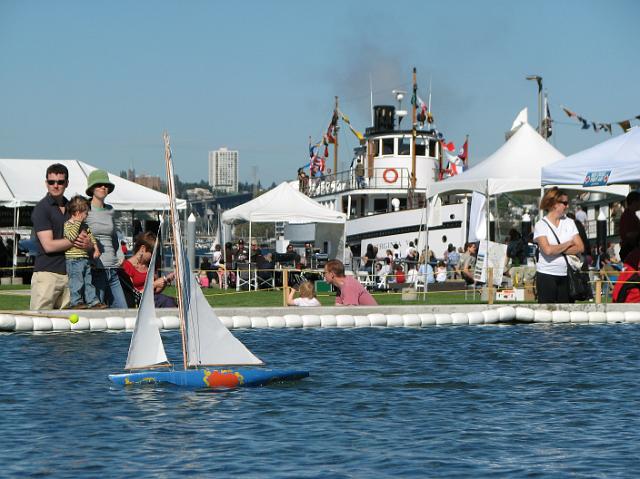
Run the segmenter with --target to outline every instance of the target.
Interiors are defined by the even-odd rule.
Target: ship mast
[[[165,147],[165,160],[167,175],[167,184],[170,208],[169,206],[171,229],[171,239],[175,262],[175,285],[177,293],[178,311],[180,327],[183,357],[183,364],[184,370],[187,370],[188,360],[186,349],[186,325],[183,304],[184,304],[182,278],[183,260],[181,250],[177,244],[176,226],[179,222],[179,218],[177,214],[175,202],[176,195],[170,145],[170,139],[168,133],[164,132],[163,136]],[[148,273],[153,274],[153,272]]]
[[[413,84],[412,111],[412,140],[411,149],[412,153],[411,174],[411,190],[415,190],[416,184],[416,138],[417,134],[416,130],[417,126],[417,117],[416,119],[417,111],[417,88],[416,73],[416,69],[414,66],[412,80]]]

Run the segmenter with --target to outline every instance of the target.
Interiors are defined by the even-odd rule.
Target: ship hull
[[[276,382],[299,380],[309,376],[309,372],[302,370],[281,370],[238,368],[227,369],[204,368],[197,370],[175,371],[147,371],[131,373],[115,374],[109,375],[109,379],[115,384],[123,386],[147,384],[171,384],[182,387],[197,388],[230,389],[241,387],[256,387],[263,386]]]

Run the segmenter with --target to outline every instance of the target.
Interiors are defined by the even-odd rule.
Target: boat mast
[[[165,160],[167,175],[167,184],[170,208],[169,207],[171,226],[171,241],[175,262],[175,284],[177,292],[178,311],[180,326],[183,357],[183,366],[185,371],[188,366],[188,358],[186,350],[186,327],[183,304],[182,265],[183,260],[176,241],[177,236],[176,231],[176,225],[179,220],[175,206],[175,200],[176,196],[175,191],[174,177],[171,154],[170,143],[170,139],[168,134],[165,130],[163,136],[165,147]]]
[[[411,149],[412,153],[411,174],[411,189],[414,190],[416,186],[416,137],[417,133],[416,130],[417,126],[416,122],[417,108],[417,88],[416,73],[416,69],[414,66],[413,71],[413,75],[412,79],[413,83],[412,112],[412,140]]]
[[[333,174],[336,175],[338,171],[338,129],[339,131],[337,120],[334,129],[334,159]],[[335,106],[334,115],[338,116],[338,96],[335,96]],[[335,175],[334,178],[338,178]]]

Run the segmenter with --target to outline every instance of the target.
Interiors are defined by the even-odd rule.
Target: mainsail
[[[249,351],[241,342],[234,337],[219,319],[208,303],[196,281],[184,249],[175,195],[174,174],[168,136],[165,133],[165,152],[167,167],[168,188],[170,199],[170,217],[173,239],[177,278],[176,285],[179,289],[178,296],[178,301],[183,321],[183,327],[186,331],[186,346],[187,362],[189,366],[250,365],[259,365],[264,363]]]
[[[158,327],[154,301],[154,290],[153,286],[156,258],[158,247],[157,239],[149,266],[148,272],[138,312],[135,326],[131,341],[125,369],[138,369],[168,363],[168,360],[163,345]]]

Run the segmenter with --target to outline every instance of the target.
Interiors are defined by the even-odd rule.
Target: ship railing
[[[307,183],[300,185],[302,191],[312,197],[334,194],[346,191],[376,189],[408,189],[411,183],[410,170],[406,168],[373,168],[365,171],[364,176],[356,175],[354,170],[343,171],[336,174],[330,173],[319,177],[309,178]]]

